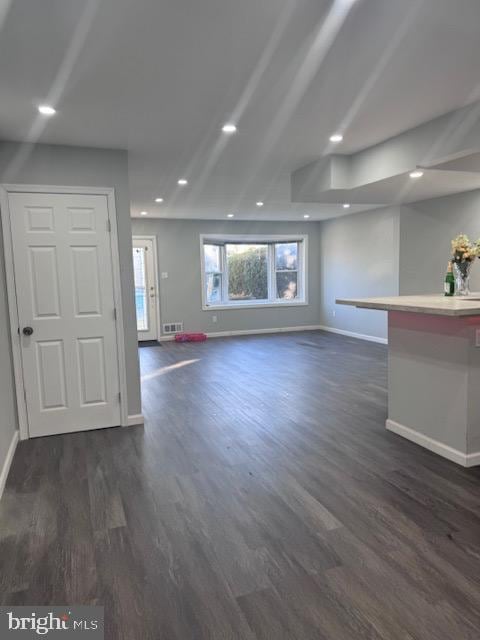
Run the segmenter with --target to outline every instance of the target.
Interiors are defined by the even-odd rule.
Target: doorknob
[[[28,326],[23,328],[23,334],[26,336],[31,336],[34,332],[33,328]]]

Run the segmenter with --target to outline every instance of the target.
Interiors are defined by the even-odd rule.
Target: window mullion
[[[306,266],[304,260],[304,242],[298,242],[297,245],[297,296],[301,299],[305,298],[304,283],[304,277]]]
[[[269,276],[268,279],[268,298],[269,302],[273,302],[275,299],[275,246],[272,242],[268,246],[268,260],[269,258],[268,271]]]
[[[228,266],[226,256],[226,247],[224,243],[221,248],[221,254],[222,276],[222,303],[228,303],[229,300],[228,295]]]

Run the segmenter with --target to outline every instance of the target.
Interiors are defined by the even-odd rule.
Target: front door
[[[138,340],[142,341],[157,340],[158,332],[156,281],[155,273],[156,269],[154,247],[154,241],[150,238],[133,237],[133,257],[136,313],[137,321]]]
[[[10,193],[9,198],[15,279],[24,383],[29,432],[31,437],[115,426],[120,424],[119,379],[109,215],[107,197],[100,195],[26,193]]]

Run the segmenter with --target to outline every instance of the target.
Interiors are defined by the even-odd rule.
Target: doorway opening
[[[132,249],[135,295],[138,340],[140,343],[157,341],[160,333],[160,317],[158,287],[158,276],[156,246],[156,236],[133,236]]]

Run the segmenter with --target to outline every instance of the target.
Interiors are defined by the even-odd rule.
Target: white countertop
[[[433,314],[451,316],[471,316],[480,315],[480,293],[473,293],[469,296],[465,297],[447,297],[441,294],[433,294],[409,296],[398,296],[373,298],[343,299],[337,299],[336,304],[349,305],[361,308],[385,310],[390,311],[404,311],[414,313]]]

